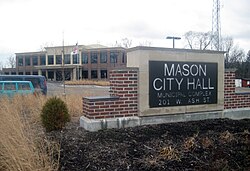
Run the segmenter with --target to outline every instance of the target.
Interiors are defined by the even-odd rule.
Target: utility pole
[[[65,66],[64,56],[65,52],[64,54],[64,31],[63,33],[63,37],[62,46],[63,44],[62,49],[62,70],[63,84],[63,90],[64,90],[63,94],[66,98],[65,85],[65,68],[64,64]]]
[[[175,40],[180,40],[182,38],[180,37],[169,36],[165,38],[168,39],[172,39],[173,41],[173,48],[175,48]]]
[[[74,52],[75,50],[77,57],[76,55],[77,59],[77,72],[76,70],[77,74],[75,75],[77,75],[77,79],[75,80],[80,80],[80,74],[79,67],[80,63],[79,54],[79,49],[78,42],[77,40],[76,46]]]
[[[74,47],[73,48],[73,52],[72,50],[71,54],[73,57],[73,61],[75,73],[73,77],[74,78],[76,79],[74,80],[79,80],[79,72],[80,74],[79,69],[79,64],[80,66],[79,62],[80,64],[79,60],[80,62],[79,56],[80,58],[79,54],[79,50],[78,41]]]

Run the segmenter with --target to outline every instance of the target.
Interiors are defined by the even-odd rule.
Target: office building
[[[4,68],[2,73],[6,74],[31,75],[44,75],[49,80],[59,81],[63,80],[64,75],[66,80],[91,79],[103,80],[101,79],[109,79],[109,71],[116,68],[122,68],[126,67],[127,58],[126,55],[126,49],[121,47],[108,47],[96,44],[98,45],[87,45],[89,46],[81,45],[66,46],[52,47],[46,47],[44,51],[34,52],[20,53],[16,53],[16,68]]]

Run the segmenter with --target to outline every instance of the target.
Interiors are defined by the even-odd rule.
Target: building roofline
[[[101,46],[97,45],[86,45],[88,46],[82,45],[78,45],[79,49],[80,50],[84,50],[82,51],[87,50],[93,51],[102,50],[122,50],[126,51],[127,49],[123,47],[110,47],[99,45]],[[68,46],[59,46],[49,47],[45,47],[45,51],[29,52],[19,52],[14,54],[19,55],[30,55],[35,54],[33,55],[38,54],[46,54],[47,52],[47,50],[52,49],[59,49],[66,48],[64,49],[70,48],[74,48],[75,46],[76,45],[72,45]]]
[[[99,44],[92,44],[88,45],[78,45],[79,49],[96,49],[105,48],[109,48],[109,47]],[[64,48],[62,47],[67,48],[73,48],[77,45],[67,45],[65,46],[55,46],[45,47],[45,49],[49,49],[60,48]]]
[[[121,47],[106,47],[102,48],[96,48],[84,49],[87,50],[94,50],[92,51],[97,50],[101,50],[99,49],[104,50],[122,50],[126,51],[128,49]]]
[[[43,47],[46,49],[50,49],[63,48],[73,48],[76,46],[74,45],[67,45],[65,46],[57,46]],[[84,45],[78,45],[79,49],[80,48],[84,47]]]
[[[17,55],[21,55],[34,54],[46,54],[46,51],[39,51],[35,52],[22,52],[14,53]]]
[[[205,53],[220,54],[224,54],[227,52],[223,51],[219,51],[209,50],[205,50],[189,49],[185,49],[173,48],[157,47],[140,46],[135,47],[131,48],[130,48],[126,51],[129,52],[140,50],[156,50],[165,51],[180,52],[186,52],[201,53]]]

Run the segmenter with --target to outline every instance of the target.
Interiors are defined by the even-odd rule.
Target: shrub
[[[42,109],[41,115],[42,123],[46,130],[47,131],[60,130],[64,127],[66,123],[70,121],[70,117],[67,106],[64,101],[57,97],[53,97],[49,99],[48,99],[46,103],[44,105]]]

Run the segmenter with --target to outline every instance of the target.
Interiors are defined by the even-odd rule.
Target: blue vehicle
[[[31,81],[0,81],[0,96],[4,96],[13,97],[15,95],[22,95],[35,94],[35,90]]]
[[[0,75],[0,81],[31,81],[36,92],[36,93],[46,95],[47,93],[47,85],[46,78],[44,76],[38,75]]]

